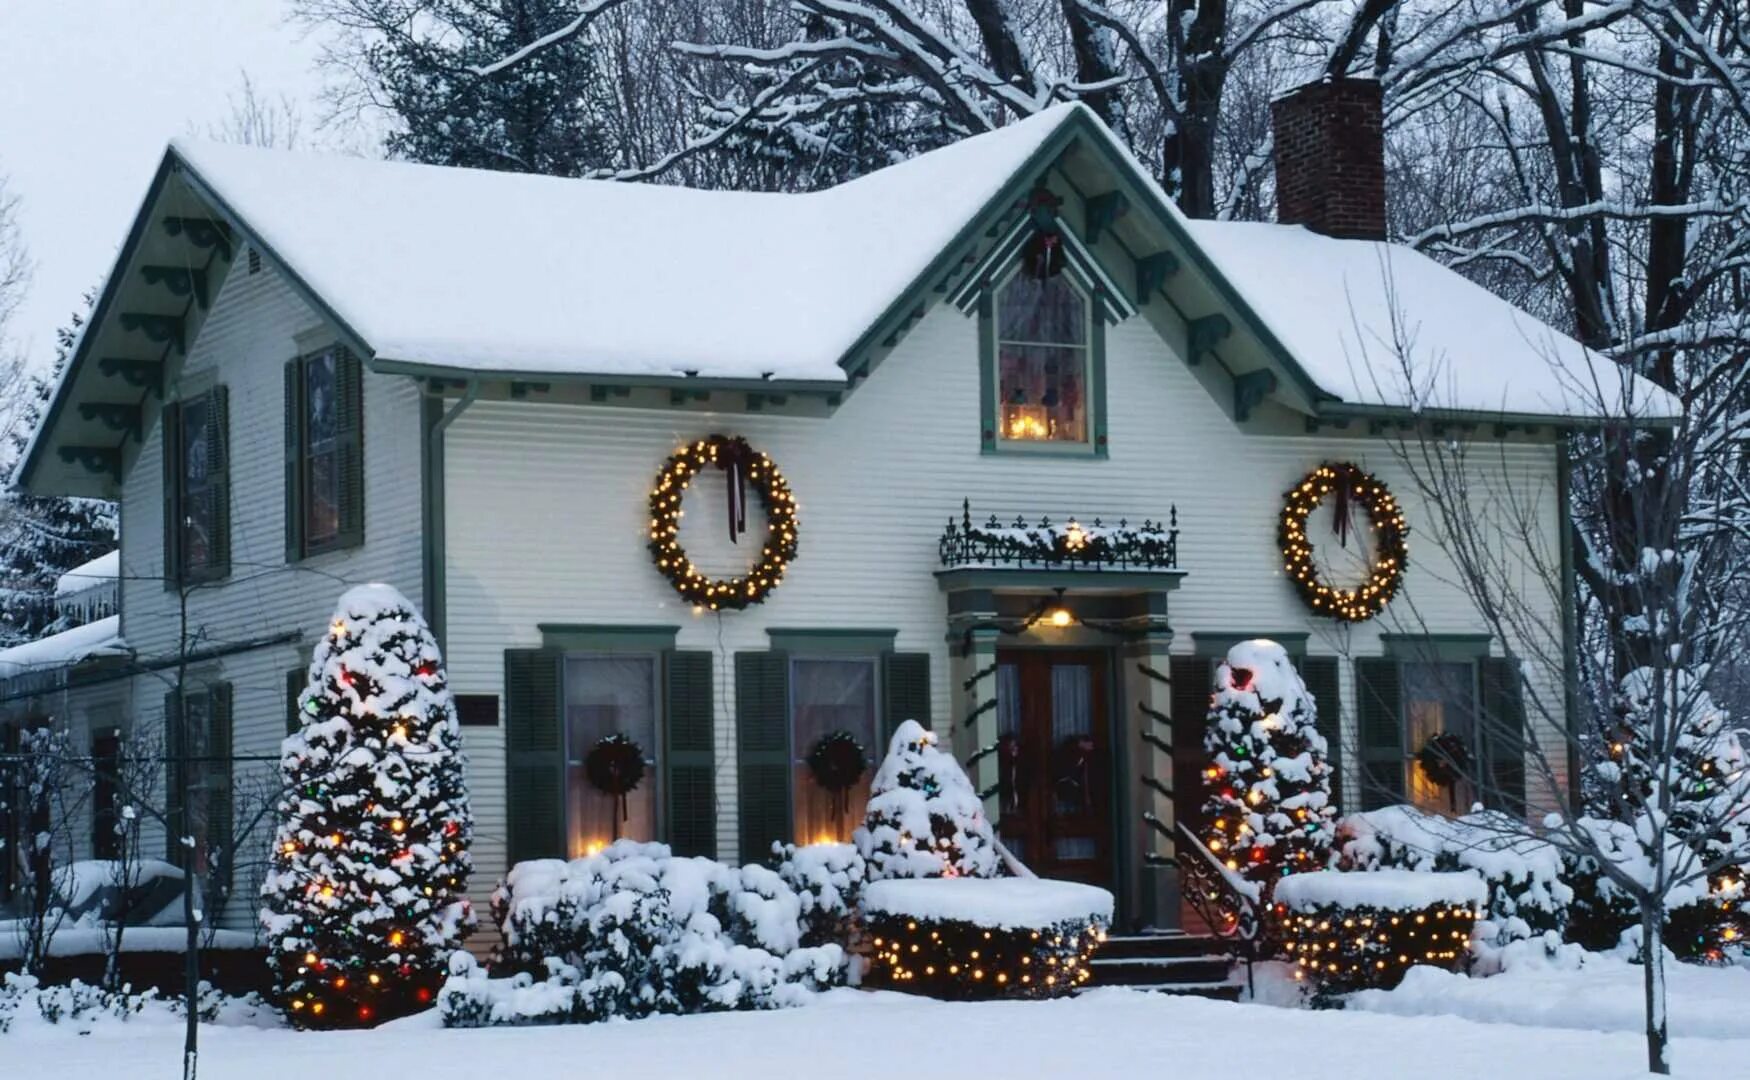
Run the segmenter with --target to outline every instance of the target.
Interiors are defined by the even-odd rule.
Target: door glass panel
[[[655,657],[648,656],[572,656],[565,662],[565,701],[569,843],[573,856],[591,852],[620,837],[650,842],[659,838],[658,809],[658,731]],[[589,755],[603,738],[619,733],[633,740],[643,752],[644,774],[623,802],[591,781],[588,768]]]
[[[796,659],[791,665],[793,775],[796,840],[800,843],[849,842],[852,830],[862,821],[872,779],[876,740],[876,662],[872,659]],[[841,732],[848,734],[863,751],[863,769],[848,786],[835,786],[848,774],[831,767],[819,777],[809,761],[818,745]]]
[[[1055,743],[1070,737],[1091,734],[1091,671],[1087,666],[1060,664],[1051,669],[1052,715],[1052,733]]]

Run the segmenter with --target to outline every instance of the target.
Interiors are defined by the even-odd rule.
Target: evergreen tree
[[[8,485],[0,500],[0,647],[34,640],[59,628],[55,607],[57,579],[71,569],[116,548],[116,505],[99,499],[30,495]],[[50,371],[29,378],[27,399],[8,438],[16,484],[17,468],[82,333],[85,315],[76,311],[68,324],[57,331],[57,356]],[[95,296],[87,294],[87,310]]]
[[[366,585],[343,594],[328,632],[317,647],[300,704],[302,728],[282,742],[282,783],[272,864],[264,883],[262,921],[270,940],[269,957],[278,996],[297,1025],[311,1027],[365,1026],[418,1010],[430,1002],[443,979],[447,958],[474,924],[464,893],[470,868],[471,819],[459,746],[459,727],[438,646],[422,618],[401,594],[387,585]]]
[[[1669,820],[1663,832],[1689,848],[1700,866],[1712,868],[1687,901],[1668,906],[1665,944],[1680,957],[1721,960],[1730,952],[1741,954],[1750,936],[1750,917],[1743,907],[1750,881],[1750,865],[1737,858],[1750,843],[1750,759],[1726,713],[1704,686],[1705,675],[1681,668],[1658,672],[1644,667],[1628,673],[1619,683],[1613,709],[1618,723],[1607,748],[1609,758],[1595,769],[1600,781],[1591,794],[1590,809],[1599,818],[1626,821],[1638,837],[1653,837],[1652,819],[1668,804]],[[1669,754],[1654,749],[1656,720],[1660,714],[1671,719]]]
[[[855,832],[855,844],[867,863],[867,880],[964,876],[984,878],[1002,876],[1003,864],[977,792],[953,755],[939,748],[935,734],[910,719],[899,726],[891,740],[888,754],[873,779],[864,825]]]
[[[1205,771],[1204,844],[1242,877],[1261,886],[1266,900],[1280,876],[1323,869],[1328,865],[1335,834],[1326,741],[1316,728],[1316,704],[1280,644],[1258,639],[1234,646],[1218,669],[1204,742],[1212,760]]]
[[[504,73],[481,79],[468,69],[498,61],[570,22],[577,14],[572,0],[429,0],[421,5],[418,20],[403,20],[396,4],[367,3],[362,9],[380,15],[382,37],[361,56],[381,100],[395,113],[403,126],[386,140],[390,154],[425,163],[574,177],[615,163],[604,122],[612,108],[612,91],[596,60],[596,47],[585,33],[540,51]]]

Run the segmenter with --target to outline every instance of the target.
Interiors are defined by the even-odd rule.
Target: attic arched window
[[[1041,278],[1028,272],[1024,260],[998,289],[995,298],[996,410],[998,444],[1089,444],[1091,423],[1091,304],[1069,274],[1058,273]]]

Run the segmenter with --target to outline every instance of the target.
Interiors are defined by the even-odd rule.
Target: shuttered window
[[[122,765],[120,732],[112,729],[93,734],[91,742],[92,780],[91,850],[93,859],[112,860],[117,858],[120,850],[118,826],[121,822],[120,809],[121,788],[119,775]]]
[[[287,561],[363,543],[364,523],[362,366],[350,349],[334,346],[287,361],[284,373],[286,528]]]
[[[616,838],[667,841],[677,854],[714,856],[716,843],[712,654],[692,651],[568,652],[560,648],[508,650],[505,655],[504,718],[510,861],[580,855]],[[625,735],[643,750],[644,774],[623,802],[591,782],[588,765],[591,750],[610,735]]]
[[[788,635],[798,649],[740,653],[736,656],[739,852],[743,861],[760,862],[769,857],[774,843],[844,840],[861,821],[870,783],[893,731],[907,719],[931,726],[932,712],[928,653],[885,652],[858,656],[831,649],[814,656],[806,655],[805,634]],[[838,792],[822,786],[809,764],[809,756],[821,739],[844,731],[863,748],[868,767],[850,787]]]
[[[220,386],[198,395],[165,405],[161,419],[163,465],[165,578],[168,586],[220,579],[230,574],[230,514],[228,388]]]
[[[164,698],[167,770],[167,861],[193,871],[205,881],[209,904],[228,896],[232,878],[233,848],[233,728],[232,687],[222,682],[182,692],[172,691]]]

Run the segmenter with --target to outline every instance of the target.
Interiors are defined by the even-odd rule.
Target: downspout
[[[422,415],[427,429],[422,472],[423,503],[422,560],[423,565],[422,588],[426,619],[441,649],[446,645],[446,543],[444,435],[448,427],[475,402],[479,393],[479,381],[471,379],[465,382],[462,396],[446,410],[443,406],[443,389],[426,393],[422,399]]]
[[[1567,438],[1558,438],[1555,443],[1558,514],[1557,532],[1559,548],[1563,701],[1565,711],[1568,781],[1568,798],[1575,814],[1579,814],[1581,792],[1579,752],[1580,725],[1578,653],[1579,635],[1572,504],[1572,475]]]

